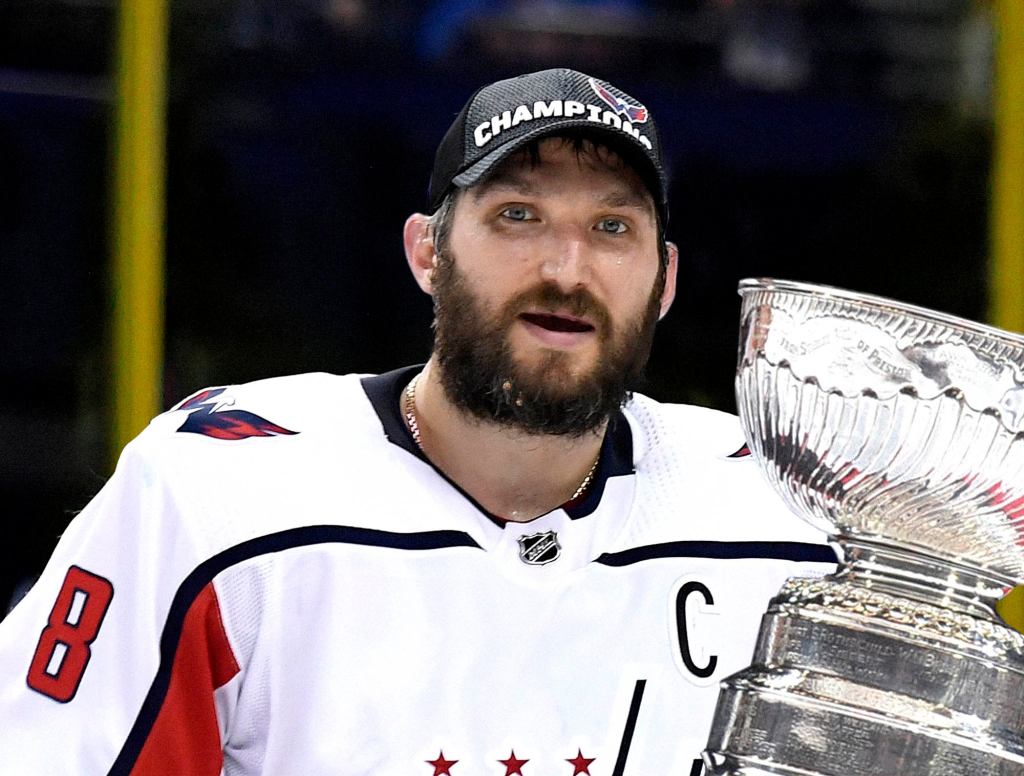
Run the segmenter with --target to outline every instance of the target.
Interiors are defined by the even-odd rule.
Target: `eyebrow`
[[[505,190],[526,196],[536,196],[540,195],[540,190],[525,178],[510,171],[504,171],[496,174],[479,186],[475,187],[474,198],[478,202],[491,192]],[[598,203],[603,206],[613,208],[619,208],[623,207],[640,210],[653,216],[654,212],[653,202],[650,197],[632,188],[613,191],[599,198]]]
[[[611,192],[599,199],[599,204],[609,207],[616,208],[624,207],[638,209],[653,214],[653,203],[651,198],[632,189],[614,192]]]
[[[539,190],[526,179],[510,171],[500,171],[475,188],[474,197],[477,202],[493,190],[508,190],[528,196],[535,196],[539,195]]]

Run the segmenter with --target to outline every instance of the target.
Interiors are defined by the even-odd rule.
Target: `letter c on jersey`
[[[709,656],[706,665],[698,666],[694,661],[690,646],[690,636],[688,632],[686,612],[688,600],[692,594],[699,594],[703,599],[704,604],[713,606],[714,600],[710,590],[702,583],[698,581],[689,581],[681,586],[676,596],[675,607],[675,616],[680,654],[686,669],[693,675],[702,679],[706,679],[713,675],[716,668],[718,659],[716,655]]]

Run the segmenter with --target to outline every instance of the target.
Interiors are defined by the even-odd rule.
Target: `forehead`
[[[482,181],[469,189],[477,202],[493,192],[509,190],[532,194],[543,194],[548,181],[563,183],[562,171],[568,166],[574,166],[581,171],[595,173],[602,181],[604,197],[613,196],[628,204],[639,207],[654,214],[654,204],[652,195],[632,166],[612,149],[582,137],[554,137],[542,139],[518,151],[502,162]]]

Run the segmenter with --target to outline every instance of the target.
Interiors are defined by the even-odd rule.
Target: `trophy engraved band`
[[[843,552],[838,572],[820,579],[790,579],[764,615],[751,667],[724,681],[704,758],[710,775],[783,774],[789,776],[1024,776],[1024,637],[1001,622],[993,607],[1009,588],[1024,581],[1024,337],[908,304],[821,286],[768,279],[741,281],[741,336],[736,383],[739,412],[752,453],[769,480],[794,511],[829,534]]]

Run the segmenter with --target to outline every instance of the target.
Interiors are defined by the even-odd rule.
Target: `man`
[[[14,774],[317,774],[395,776],[696,774],[721,679],[749,662],[760,614],[787,576],[830,571],[834,557],[819,535],[785,510],[745,455],[735,418],[709,410],[663,405],[629,391],[645,365],[655,324],[672,303],[679,252],[665,240],[666,184],[654,122],[644,105],[610,84],[570,70],[550,70],[492,84],[473,94],[439,147],[431,183],[431,213],[408,218],[405,249],[416,281],[435,301],[435,347],[427,364],[373,377],[312,374],[202,391],[158,418],[126,450],[112,480],[68,529],[40,581],[0,628],[0,764]]]

